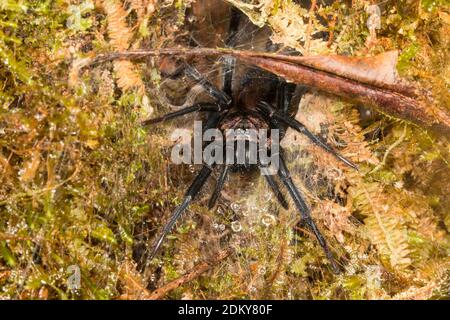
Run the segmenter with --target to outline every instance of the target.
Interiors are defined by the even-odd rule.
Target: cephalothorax
[[[204,89],[213,99],[213,103],[197,103],[161,117],[145,121],[143,125],[151,125],[191,113],[200,111],[206,113],[206,120],[202,130],[216,128],[224,132],[228,129],[240,129],[244,131],[248,129],[272,129],[279,130],[281,139],[287,128],[291,128],[305,135],[315,144],[353,168],[357,168],[355,164],[338,154],[328,144],[308,130],[305,126],[296,120],[289,114],[289,110],[296,86],[292,84],[287,83],[282,79],[258,68],[248,68],[237,81],[235,61],[231,59],[223,59],[222,64],[222,89],[217,88],[192,65],[185,63],[177,70],[176,74],[183,74],[202,85]],[[161,246],[165,237],[170,231],[175,223],[200,191],[214,170],[219,170],[219,175],[208,205],[211,209],[216,202],[223,187],[228,174],[236,170],[247,171],[260,170],[277,199],[284,208],[288,208],[288,204],[279,186],[280,182],[284,185],[293,201],[296,208],[300,214],[303,222],[314,234],[329,260],[334,270],[338,269],[336,265],[325,240],[311,217],[311,211],[302,194],[295,185],[286,166],[282,148],[277,145],[278,166],[275,175],[267,174],[268,166],[259,160],[255,163],[251,163],[246,156],[244,163],[203,164],[201,169],[188,189],[182,202],[172,215],[155,242],[149,259],[154,257]],[[229,38],[224,42],[228,46],[233,46],[239,23],[239,13],[233,11],[230,23]],[[242,135],[243,140],[248,139]],[[244,149],[245,155],[248,150]]]

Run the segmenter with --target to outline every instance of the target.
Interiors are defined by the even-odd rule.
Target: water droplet
[[[240,209],[240,205],[237,203],[232,203],[231,205],[231,209],[234,211],[238,211]]]
[[[260,267],[259,270],[259,274],[264,275],[266,273],[266,269],[263,265],[263,267]]]
[[[238,221],[233,221],[231,224],[231,229],[235,232],[240,232],[242,230],[242,226],[240,222]]]
[[[195,16],[191,14],[187,17],[189,23],[191,23],[195,21]]]
[[[276,219],[273,215],[269,214],[265,214],[262,218],[261,220],[262,224],[268,227],[275,224],[276,220]]]

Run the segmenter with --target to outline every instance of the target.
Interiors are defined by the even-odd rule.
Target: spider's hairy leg
[[[199,111],[219,111],[221,110],[220,106],[215,105],[213,104],[203,103],[199,103],[192,106],[186,107],[171,113],[166,114],[160,117],[151,119],[148,119],[142,122],[142,125],[150,125],[158,123],[176,118],[187,114]]]
[[[274,119],[283,123],[287,125],[297,131],[303,134],[311,140],[315,144],[334,156],[348,166],[358,170],[358,168],[356,164],[341,155],[337,152],[320,138],[308,130],[304,125],[293,118],[286,115],[282,114],[273,108],[269,104],[262,102],[258,104],[259,109],[265,113],[269,118]]]
[[[311,216],[310,209],[304,199],[302,195],[295,185],[291,177],[288,169],[282,156],[280,154],[279,159],[279,167],[278,174],[280,178],[288,190],[297,208],[301,215],[303,222],[309,227],[316,237],[319,243],[323,249],[326,256],[330,262],[332,268],[335,273],[339,273],[339,269],[336,263],[332,254],[329,249],[327,244],[321,233],[314,222]]]
[[[213,208],[218,198],[226,180],[229,170],[229,165],[224,165],[221,171],[215,187],[210,199],[208,203],[208,207],[209,209]]]
[[[204,165],[192,183],[187,191],[181,204],[175,211],[163,229],[162,233],[154,244],[150,255],[148,260],[152,260],[158,251],[168,233],[170,232],[173,226],[187,208],[194,198],[198,194],[212,172],[212,168],[208,166]]]
[[[268,171],[267,167],[260,166],[260,169],[266,180],[272,191],[283,208],[288,209],[289,207],[288,203],[282,193],[277,182],[275,180],[273,176]]]

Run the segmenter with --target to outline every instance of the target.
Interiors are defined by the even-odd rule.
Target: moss
[[[185,13],[192,1],[176,1],[162,8],[151,0],[144,11],[130,3],[131,17],[114,16],[118,11],[106,11],[92,1],[0,1],[0,171],[0,298],[48,299],[112,299],[123,295],[125,283],[120,271],[126,261],[134,261],[139,269],[159,228],[180,201],[196,169],[171,164],[169,133],[176,126],[184,126],[183,121],[152,129],[142,128],[138,123],[153,112],[162,113],[167,106],[159,106],[158,93],[168,89],[154,62],[141,62],[126,66],[119,74],[111,62],[86,69],[77,77],[71,79],[72,62],[115,48],[108,23],[123,18],[115,27],[124,28],[130,37],[127,48],[174,46],[174,33],[183,33]],[[359,162],[361,172],[357,173],[342,168],[332,159],[303,143],[290,144],[288,159],[297,184],[301,185],[313,209],[313,215],[343,267],[342,275],[333,275],[320,247],[308,231],[298,224],[299,218],[295,210],[281,210],[262,179],[229,183],[225,187],[228,197],[220,201],[217,210],[205,210],[206,196],[200,196],[165,243],[164,254],[152,260],[142,273],[144,287],[157,288],[195,268],[197,263],[210,259],[221,249],[232,246],[237,252],[211,270],[168,294],[167,298],[216,298],[333,299],[442,298],[449,294],[444,288],[448,281],[449,221],[448,141],[443,137],[374,113],[364,124],[355,106],[323,95],[313,94],[302,108],[308,128],[321,128],[343,153]],[[334,32],[334,40],[330,45],[320,39],[310,44],[312,52],[366,55],[396,48],[401,50],[398,68],[402,75],[430,90],[437,104],[448,108],[448,7],[444,1],[389,1],[382,9],[382,25],[375,44],[368,44],[367,16],[363,0],[318,7],[311,32]],[[275,26],[278,43],[293,43],[278,19],[303,19],[288,12],[308,12],[294,3],[260,1],[261,6],[247,5],[245,11],[257,24]],[[76,290],[69,288],[70,266],[80,267],[81,287]],[[317,21],[331,21],[335,15],[335,24],[322,24]],[[297,45],[302,48],[305,44],[300,36]],[[123,1],[113,0],[113,4],[121,6]],[[309,26],[306,20],[295,25]],[[320,125],[313,119],[326,119]],[[243,1],[229,1],[241,6]],[[306,36],[303,28],[297,35]]]

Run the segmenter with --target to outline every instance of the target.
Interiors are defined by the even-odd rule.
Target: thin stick
[[[309,11],[309,18],[307,30],[306,35],[306,52],[310,53],[309,52],[310,48],[311,36],[311,32],[313,20],[314,12],[316,7],[317,1],[318,0],[313,0]]]
[[[184,284],[189,282],[198,277],[202,274],[218,264],[229,256],[230,256],[233,250],[232,249],[228,249],[219,252],[214,260],[210,262],[203,262],[194,267],[194,268],[184,275],[172,281],[160,288],[155,290],[145,297],[144,299],[149,300],[155,300],[163,298],[167,293],[179,287]]]
[[[25,236],[20,236],[9,234],[0,233],[0,240],[5,240],[22,241],[38,241],[43,239],[34,239],[33,237]]]
[[[381,112],[394,117],[412,122],[425,128],[431,128],[446,134],[450,136],[450,115],[446,111],[439,109],[430,110],[429,101],[416,99],[417,95],[415,87],[398,83],[391,83],[381,82],[377,79],[363,79],[359,76],[339,74],[331,69],[322,68],[315,63],[311,63],[310,57],[306,56],[301,57],[249,51],[240,51],[224,48],[170,48],[166,49],[144,50],[121,52],[100,55],[93,59],[89,59],[77,64],[78,69],[94,64],[117,59],[139,59],[151,56],[172,56],[189,58],[196,57],[217,57],[225,55],[233,56],[245,63],[259,67],[282,77],[288,81],[312,87],[337,96],[352,102],[370,106]],[[339,63],[340,67],[348,65],[350,69],[355,65],[355,58],[349,58],[339,57]]]

